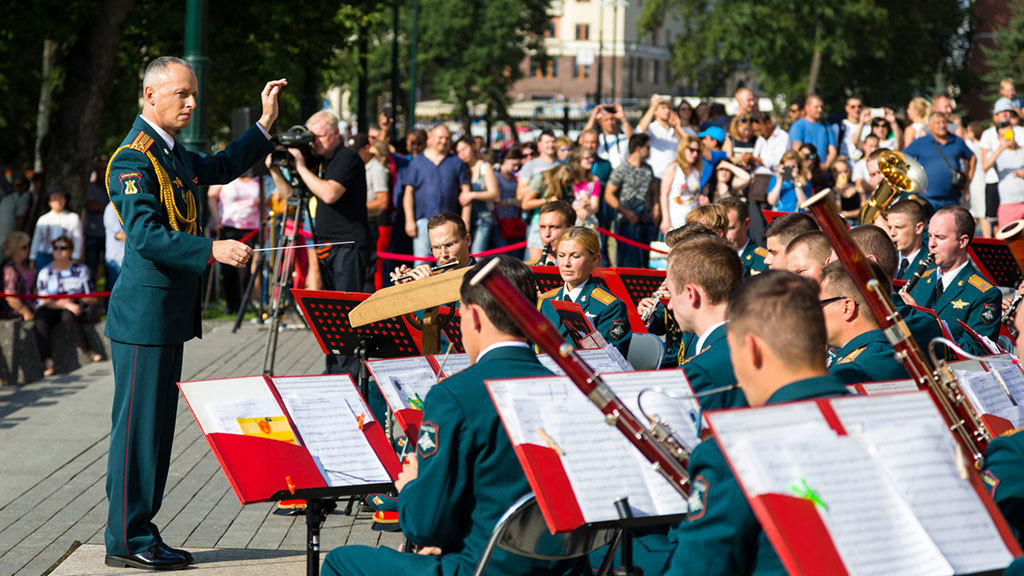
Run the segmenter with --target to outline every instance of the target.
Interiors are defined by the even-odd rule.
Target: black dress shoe
[[[173,553],[159,545],[156,545],[143,552],[123,556],[107,555],[105,559],[106,567],[131,567],[154,570],[173,570],[186,568],[188,563],[183,556]]]
[[[157,546],[162,547],[166,551],[172,554],[176,554],[184,558],[187,563],[191,564],[193,561],[193,556],[187,550],[174,548],[161,541]]]

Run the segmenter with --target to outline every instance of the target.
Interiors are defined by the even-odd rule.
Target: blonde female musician
[[[554,289],[541,296],[540,311],[567,336],[570,330],[563,326],[556,311],[551,303],[552,299],[573,301],[580,305],[588,319],[608,342],[616,346],[623,354],[627,353],[631,332],[625,304],[609,292],[601,279],[594,277],[592,272],[601,262],[599,239],[596,232],[589,228],[578,226],[565,229],[555,242],[555,251],[559,272],[564,284],[561,288]]]

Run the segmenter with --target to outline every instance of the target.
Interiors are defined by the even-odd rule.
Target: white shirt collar
[[[705,342],[708,338],[718,327],[722,326],[727,322],[724,320],[720,322],[713,325],[708,328],[701,334],[699,338],[695,349],[697,354],[698,354],[703,350]]]
[[[750,242],[749,237],[747,237],[745,242],[744,243],[739,249],[736,253],[742,257],[744,251],[745,251],[746,247],[749,243]]]
[[[913,262],[917,257],[923,248],[924,247],[919,247],[918,249],[913,252],[909,255],[905,257],[901,255],[901,257],[906,259],[909,262]]]
[[[941,271],[936,270],[940,277],[940,280],[943,284],[943,290],[948,289],[950,285],[958,274],[966,267],[969,262],[969,258],[961,265],[945,274],[942,274]]]
[[[503,341],[492,344],[481,351],[477,357],[477,363],[490,352],[497,349],[507,347],[517,347],[529,349],[531,347],[526,342],[518,341],[512,340],[514,341]]]
[[[588,280],[570,291],[566,291],[566,295],[570,298],[572,302],[577,302],[578,299],[582,290],[590,280],[588,277]]]
[[[174,149],[176,143],[173,137],[167,132],[150,120],[144,116],[140,115],[140,117],[150,126],[151,126],[166,144],[170,151]]]

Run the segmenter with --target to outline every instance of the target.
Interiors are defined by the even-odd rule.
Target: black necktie
[[[942,277],[937,278],[937,282],[935,292],[935,301],[937,301],[942,295],[944,289],[943,284]]]
[[[901,263],[897,275],[897,279],[903,279],[906,272],[909,266],[909,259],[901,257]]]

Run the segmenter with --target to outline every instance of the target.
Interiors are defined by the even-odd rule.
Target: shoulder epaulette
[[[556,296],[560,289],[561,288],[554,288],[542,294],[541,293],[540,299],[542,300]]]
[[[613,295],[606,291],[601,288],[595,288],[591,293],[591,298],[592,298],[606,305],[611,305],[616,299]]]
[[[145,153],[147,152],[154,142],[154,139],[144,132],[139,132],[139,133],[129,146],[129,148]]]
[[[968,280],[969,283],[982,292],[986,292],[994,287],[980,276],[974,273]]]
[[[921,278],[925,278],[934,273],[937,268],[933,268],[926,270],[921,276]]]
[[[837,364],[842,364],[852,362],[867,348],[865,347],[861,347],[848,354],[838,361]]]
[[[766,257],[769,253],[767,249],[763,247],[757,245],[754,249],[755,254],[762,257]]]

